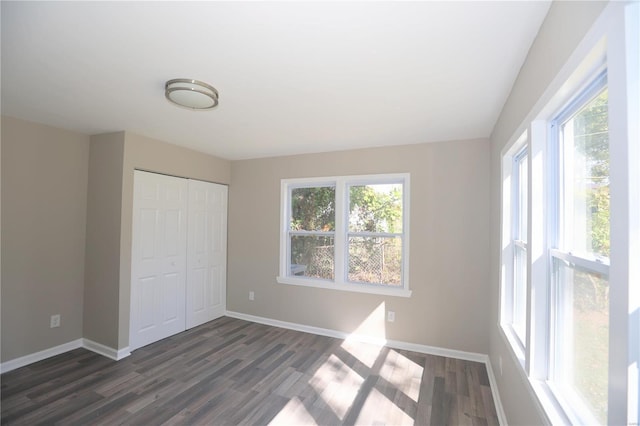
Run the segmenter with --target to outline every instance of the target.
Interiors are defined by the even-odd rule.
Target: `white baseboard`
[[[130,355],[129,346],[123,349],[117,350],[87,339],[80,338],[67,343],[14,359],[0,364],[0,373],[2,374],[46,359],[55,356],[80,348],[84,348],[101,355],[117,361]]]
[[[507,425],[506,416],[500,399],[496,381],[490,361],[489,356],[485,354],[456,350],[406,342],[392,340],[388,340],[384,338],[348,333],[335,330],[310,326],[262,317],[231,311],[227,311],[226,316],[262,324],[298,331],[347,340],[352,340],[365,343],[376,344],[393,348],[427,354],[483,363],[486,367],[492,393],[496,408],[496,411],[500,425]]]
[[[227,311],[226,316],[258,323],[268,325],[299,331],[342,339],[387,346],[392,348],[412,351],[422,353],[484,363],[487,359],[487,355],[443,348],[399,341],[390,340],[383,338],[357,334],[352,334],[340,331],[310,326],[262,317],[231,311]]]
[[[484,362],[486,366],[488,376],[493,399],[494,401],[499,423],[501,425],[508,425],[506,415],[500,397],[497,383],[491,363],[490,359],[488,355],[484,355],[486,359]]]
[[[87,349],[96,353],[117,361],[126,357],[130,355],[130,351],[129,347],[118,350],[112,348],[85,338],[83,341],[83,347]]]
[[[349,339],[362,342],[380,345],[386,345],[386,339],[363,335],[349,334],[335,330],[316,327],[295,323],[288,322],[267,318],[231,311],[227,311],[225,315],[229,317],[272,326],[319,335],[341,339]]]
[[[5,373],[54,356],[79,348],[83,346],[83,339],[77,339],[70,342],[47,349],[11,360],[0,364],[0,372]]]

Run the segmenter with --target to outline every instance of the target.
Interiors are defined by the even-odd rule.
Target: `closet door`
[[[186,320],[187,328],[194,327],[224,315],[226,308],[226,257],[227,235],[227,186],[194,180],[189,180],[189,190],[187,263],[188,261]]]
[[[188,189],[187,180],[135,170],[134,177],[131,301],[130,342],[131,349],[135,349],[185,330],[186,261]]]

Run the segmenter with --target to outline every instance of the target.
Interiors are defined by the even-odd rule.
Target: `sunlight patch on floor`
[[[341,347],[350,354],[367,367],[372,368],[379,356],[383,345],[379,345],[368,343],[364,343],[352,340],[345,340]]]
[[[385,362],[381,365],[380,376],[417,403],[419,394],[421,381],[423,372],[423,367],[394,350],[390,350],[387,354]]]
[[[414,425],[414,419],[401,408],[397,404],[397,402],[392,401],[377,389],[373,388],[367,397],[359,416],[354,424],[403,425]]]
[[[313,425],[317,424],[314,418],[308,411],[302,402],[297,397],[290,400],[280,411],[274,419],[268,425],[280,425]]]
[[[339,419],[343,420],[354,401],[362,384],[365,380],[335,355],[332,354],[328,360],[319,368],[309,382],[310,384],[319,395],[319,401],[325,404],[332,409]]]

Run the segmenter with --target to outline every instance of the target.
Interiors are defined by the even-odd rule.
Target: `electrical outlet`
[[[393,311],[388,311],[387,314],[387,321],[390,322],[394,322],[395,320],[395,312]]]
[[[249,294],[249,299],[250,301],[254,301],[255,299],[255,295],[254,291],[250,291]]]
[[[50,319],[50,328],[55,328],[60,327],[61,318],[60,314],[55,314],[57,315],[52,315]]]

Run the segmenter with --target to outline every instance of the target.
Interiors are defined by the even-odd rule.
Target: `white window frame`
[[[365,175],[309,178],[281,179],[280,245],[280,251],[279,274],[276,280],[281,284],[295,285],[336,290],[404,297],[411,297],[411,291],[409,285],[409,251],[410,173],[405,173],[389,174]],[[348,230],[349,201],[349,186],[358,185],[393,184],[403,184],[402,201],[403,205],[402,232],[394,234],[374,233],[370,236],[386,236],[402,238],[401,286],[394,286],[383,284],[361,283],[348,281],[348,236],[353,233]],[[290,269],[290,246],[289,213],[291,209],[291,190],[297,188],[335,186],[335,232],[332,232],[334,239],[334,280],[319,279],[311,277],[299,276],[293,276],[288,273]]]
[[[548,157],[552,169],[549,182],[548,194],[549,218],[550,219],[548,240],[549,276],[549,299],[547,371],[547,384],[553,396],[557,400],[572,423],[589,424],[597,424],[597,420],[591,414],[588,408],[573,390],[562,386],[553,379],[558,374],[555,358],[559,356],[554,346],[557,331],[556,324],[569,320],[566,312],[559,311],[565,302],[558,296],[560,291],[558,287],[559,273],[554,266],[556,261],[563,262],[570,267],[578,267],[588,272],[604,275],[609,281],[609,259],[597,257],[584,253],[575,253],[566,246],[567,233],[573,228],[570,223],[566,223],[565,202],[573,194],[567,194],[564,179],[566,175],[565,168],[570,171],[573,166],[573,147],[562,146],[564,142],[561,127],[568,119],[578,113],[580,109],[587,105],[596,94],[608,87],[606,70],[598,73],[590,79],[585,87],[580,89],[576,97],[549,122],[549,138]],[[571,331],[572,323],[563,325]],[[561,336],[560,340],[564,341],[570,338]]]
[[[513,209],[512,214],[513,220],[512,242],[514,250],[513,266],[514,270],[513,279],[513,293],[511,327],[519,340],[523,348],[526,347],[526,319],[528,287],[528,273],[525,273],[524,279],[524,283],[517,283],[516,266],[518,259],[518,250],[524,255],[525,268],[528,272],[528,206],[529,190],[528,186],[529,154],[529,146],[526,140],[525,146],[516,153],[513,159],[513,174],[515,178],[513,185]],[[519,333],[515,325],[518,308],[517,303],[517,285],[524,285],[525,304],[520,308],[524,310],[525,321],[523,334]],[[526,178],[527,185],[523,192],[522,182],[523,178],[520,168],[520,166],[524,161],[527,165]],[[525,207],[527,211],[522,211],[520,201],[522,196],[527,202]],[[525,222],[523,225],[522,216],[524,216]]]
[[[336,210],[334,220],[337,228],[332,231],[306,230],[291,230],[288,221],[288,215],[284,219],[286,222],[286,227],[284,231],[286,234],[286,245],[285,249],[287,254],[287,262],[285,271],[292,271],[292,265],[290,264],[291,238],[293,236],[311,236],[334,237],[334,247],[337,248],[336,239],[338,219]],[[337,198],[337,191],[336,182],[331,180],[322,181],[324,180],[310,182],[305,180],[297,183],[293,183],[288,186],[286,194],[287,202],[284,212],[291,212],[291,204],[290,202],[293,189],[310,188],[334,188]],[[316,278],[317,280],[328,281],[332,281],[327,279]],[[334,278],[337,273],[334,266]],[[283,269],[280,270],[280,275],[283,276]]]
[[[526,337],[529,333],[525,330],[524,336],[519,334],[514,326],[516,308],[515,304],[516,288],[516,250],[524,250],[527,265],[529,264],[528,245],[528,224],[524,230],[520,229],[520,209],[519,200],[521,187],[520,182],[520,172],[518,167],[521,160],[526,156],[528,175],[530,168],[530,161],[528,135],[526,131],[509,147],[502,153],[502,236],[501,263],[502,267],[501,288],[501,307],[500,326],[521,365],[525,364]],[[529,292],[528,267],[527,268],[527,277],[525,284],[527,296]],[[530,205],[528,185],[525,195],[528,207]],[[522,240],[523,230],[526,235]],[[526,182],[530,182],[529,175]]]
[[[526,131],[529,135],[529,213],[528,266],[529,284],[527,324],[527,339],[523,362],[504,327],[499,328],[519,373],[535,400],[547,424],[580,424],[590,420],[575,412],[580,409],[556,394],[548,380],[550,371],[549,359],[551,336],[551,261],[554,256],[581,265],[584,257],[560,252],[550,241],[556,229],[555,218],[557,206],[550,191],[556,184],[552,134],[548,125],[575,95],[582,92],[604,66],[608,72],[609,108],[611,225],[610,234],[611,252],[610,263],[587,260],[589,266],[603,270],[608,269],[610,286],[608,424],[638,424],[640,420],[640,284],[640,263],[634,260],[640,258],[640,169],[637,165],[640,160],[640,129],[640,4],[636,2],[609,2],[568,60],[525,118],[508,143],[508,148]],[[507,276],[504,250],[508,245],[505,209],[505,169],[503,160],[502,193],[503,197],[501,251],[501,304],[505,296],[503,292]]]

